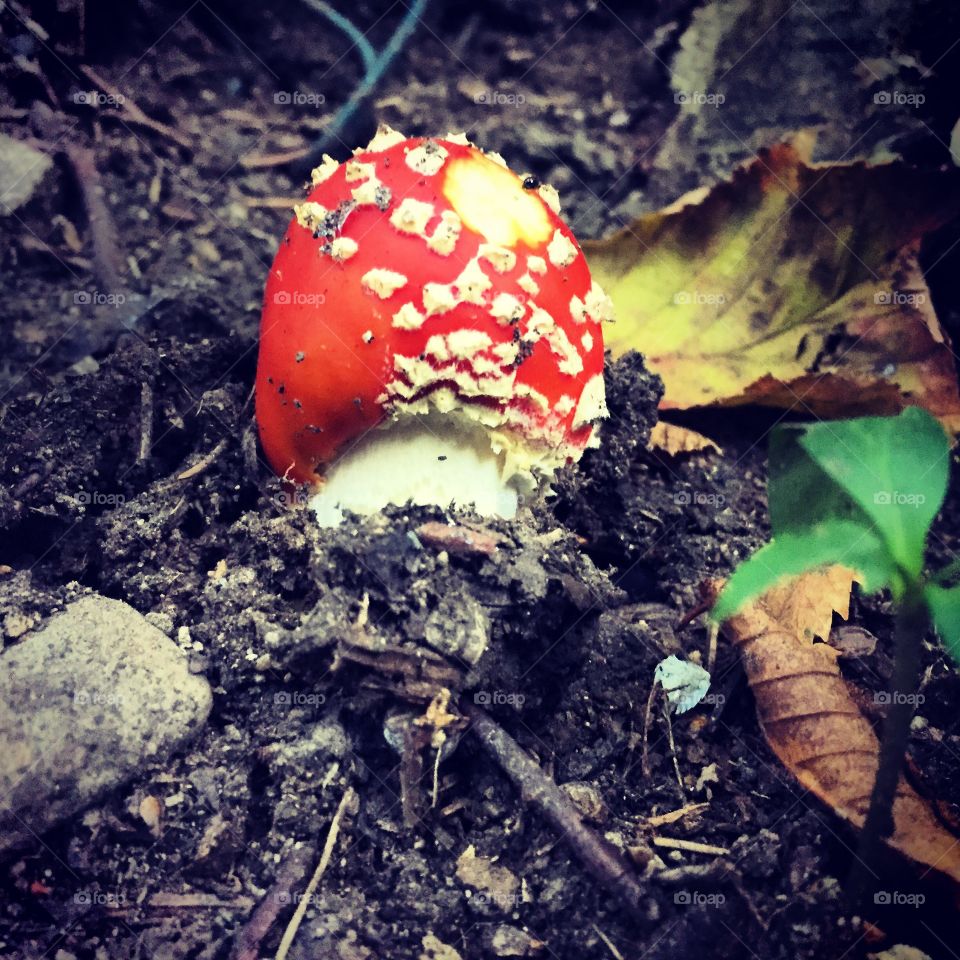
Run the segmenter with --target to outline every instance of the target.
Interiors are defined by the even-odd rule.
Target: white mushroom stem
[[[513,518],[516,514],[519,496],[515,478],[505,477],[504,456],[493,451],[486,430],[474,422],[450,416],[419,415],[405,417],[370,431],[328,469],[324,485],[309,501],[321,526],[335,526],[342,522],[345,509],[363,515],[375,514],[388,504],[405,504],[473,507],[480,515]]]

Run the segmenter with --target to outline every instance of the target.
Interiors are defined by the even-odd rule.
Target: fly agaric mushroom
[[[311,502],[323,524],[339,523],[342,508],[369,514],[389,503],[473,504],[482,515],[514,516],[519,495],[531,493],[562,464],[577,461],[587,446],[596,445],[596,423],[606,415],[601,321],[611,319],[611,303],[596,283],[569,228],[560,220],[557,192],[532,177],[517,177],[496,153],[484,153],[458,134],[443,139],[409,138],[382,126],[370,144],[341,165],[327,155],[313,173],[310,195],[298,206],[274,261],[266,286],[256,387],[256,414],[263,448],[272,467],[286,479],[318,488]]]

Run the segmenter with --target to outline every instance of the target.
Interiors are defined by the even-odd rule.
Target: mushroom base
[[[472,419],[427,414],[407,417],[387,423],[367,434],[328,468],[323,486],[308,502],[321,526],[335,526],[342,522],[345,510],[366,516],[375,513],[388,504],[405,504],[472,507],[481,515],[511,518],[516,515],[521,490],[526,486],[519,476],[505,477],[505,456],[492,451],[489,433]]]

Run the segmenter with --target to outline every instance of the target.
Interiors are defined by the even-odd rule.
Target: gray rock
[[[499,925],[491,931],[486,932],[487,946],[488,952],[498,957],[518,957],[529,956],[539,952],[545,945],[523,930],[509,925]]]
[[[0,793],[0,853],[16,849],[133,777],[146,761],[162,761],[203,725],[211,709],[212,693],[206,680],[189,672],[187,660],[172,641],[126,604],[93,595],[71,604],[39,631],[0,655]]]
[[[17,210],[31,199],[47,174],[52,168],[53,162],[48,155],[29,145],[4,134],[0,134],[0,215],[9,215]]]
[[[424,628],[424,640],[434,649],[457,660],[461,660],[472,666],[476,664],[488,646],[490,634],[489,618],[481,604],[469,594],[462,594],[455,597],[444,596],[436,608],[427,618]]]

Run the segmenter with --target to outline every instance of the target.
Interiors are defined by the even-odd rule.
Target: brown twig
[[[140,438],[140,442],[137,460],[144,463],[150,457],[153,439],[153,417],[154,395],[152,386],[148,380],[144,380],[141,384]]]
[[[193,143],[190,137],[178,129],[167,125],[150,117],[141,110],[137,104],[88,65],[80,65],[79,70],[92,82],[105,93],[114,98],[120,107],[120,117],[133,124],[143,126],[153,130],[188,150],[193,150]],[[103,116],[110,116],[109,112],[104,112]]]
[[[256,209],[275,209],[292,210],[295,205],[302,202],[303,197],[269,196],[249,196],[241,199],[241,203],[244,207]]]
[[[253,170],[267,169],[279,166],[284,166],[308,156],[311,152],[309,147],[301,147],[270,154],[246,154],[240,158],[240,164],[244,169]]]
[[[646,819],[647,824],[652,827],[657,827],[671,824],[689,814],[697,814],[702,812],[708,808],[709,804],[705,802],[687,804],[681,808],[673,810],[663,814],[651,816]]]
[[[644,777],[649,778],[651,772],[649,762],[649,729],[652,716],[652,709],[657,690],[657,684],[654,682],[651,687],[645,709],[642,742],[642,751],[641,770]]]
[[[677,629],[679,630],[685,627],[695,619],[710,609],[712,605],[710,601],[706,600],[702,600],[683,615],[677,623]]]
[[[293,892],[307,874],[315,853],[313,846],[303,846],[293,850],[281,865],[274,883],[256,907],[237,937],[230,955],[230,960],[259,960],[261,943],[272,928],[278,917],[293,900]]]
[[[644,890],[628,863],[615,848],[584,825],[579,815],[567,797],[504,729],[480,707],[464,699],[461,703],[461,711],[471,722],[471,727],[486,751],[501,767],[519,789],[525,801],[533,805],[561,832],[584,867],[631,912],[638,912],[645,895]]]
[[[193,478],[208,469],[224,451],[229,443],[225,437],[213,449],[194,465],[186,469],[176,477],[176,480],[181,481]]]
[[[686,793],[677,757],[676,747],[672,729],[672,723],[669,703],[665,702],[663,708],[663,715],[667,726],[668,740],[672,762],[678,784],[681,800],[686,802]]]
[[[339,832],[341,823],[348,807],[352,806],[356,798],[356,794],[352,787],[348,787],[341,800],[330,826],[318,865],[298,903],[293,916],[281,940],[276,956],[276,960],[285,960],[310,902],[319,883],[330,862]]]
[[[93,149],[66,141],[63,145],[63,150],[74,172],[81,191],[90,231],[93,250],[94,268],[98,280],[108,293],[119,294],[125,289],[122,278],[123,253],[114,221],[105,200],[105,190],[97,168]]]
[[[726,848],[687,840],[661,837],[655,837],[651,839],[654,845],[665,849],[680,850],[717,856],[727,855],[730,851]]]

